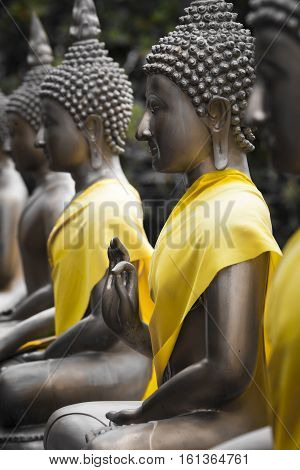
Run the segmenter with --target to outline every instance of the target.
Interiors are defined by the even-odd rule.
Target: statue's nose
[[[44,132],[44,128],[42,127],[41,126],[36,136],[35,143],[35,147],[38,148],[43,148],[45,145]]]
[[[144,141],[149,140],[149,139],[152,135],[150,129],[150,118],[147,112],[146,112],[143,117],[138,127],[136,134],[136,139],[139,141]]]
[[[3,145],[3,151],[6,155],[11,156],[12,152],[11,141],[10,136],[7,134],[5,137]]]

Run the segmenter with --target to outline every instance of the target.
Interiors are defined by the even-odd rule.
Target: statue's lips
[[[51,159],[48,151],[46,147],[43,148],[45,149],[43,149],[45,157],[47,161],[51,161]]]
[[[158,146],[154,140],[149,140],[148,142],[149,148],[153,158],[156,160],[159,159],[160,154]]]

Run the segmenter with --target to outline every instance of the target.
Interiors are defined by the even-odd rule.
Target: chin
[[[51,160],[49,160],[49,168],[51,171],[58,172],[62,172],[66,170],[61,169],[60,165],[55,162]]]
[[[156,172],[163,173],[177,173],[171,169],[169,165],[164,164],[161,158],[153,158],[152,163],[152,167]]]
[[[24,163],[22,166],[22,163],[20,164],[17,162],[13,160],[14,165],[16,170],[21,173],[27,173],[35,171],[35,168],[32,169],[32,166],[24,166]]]

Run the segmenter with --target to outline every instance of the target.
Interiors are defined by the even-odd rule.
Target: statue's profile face
[[[272,152],[274,165],[279,171],[300,173],[300,50],[300,43],[285,32],[278,33],[278,28],[267,27],[263,30],[258,30],[256,34],[257,42],[257,81],[254,87],[247,112],[249,123],[260,128],[262,138],[270,148]]]
[[[154,75],[156,74],[147,77],[147,88],[146,92],[147,106],[146,110],[138,129],[137,136],[138,140],[144,140],[148,141],[153,161],[153,166],[157,171],[171,173],[187,173],[192,170],[200,163],[210,156],[211,140],[209,131],[203,120],[198,117],[189,97],[183,93],[181,89],[170,80],[162,75]]]
[[[46,162],[43,152],[35,147],[36,132],[28,122],[19,115],[14,113],[8,113],[8,129],[9,133],[5,147],[5,151],[9,153],[15,164],[17,170],[21,172],[33,172],[39,170]]]
[[[71,172],[81,165],[89,160],[89,148],[82,131],[79,130],[70,114],[58,103],[55,100],[43,98],[42,103],[42,118],[43,124],[37,136],[37,145],[43,148],[46,156],[49,161],[49,166],[53,171]]]

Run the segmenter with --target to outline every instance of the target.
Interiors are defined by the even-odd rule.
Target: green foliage
[[[145,55],[152,45],[175,26],[184,8],[189,5],[190,0],[95,0],[100,19],[102,31],[102,38],[106,43],[111,55],[123,65],[124,63],[133,83],[134,92],[137,99],[129,132],[129,150],[123,161],[127,163],[128,174],[132,176],[134,184],[138,182],[141,174],[145,175],[147,170],[141,167],[141,160],[148,162],[149,180],[153,177],[150,160],[143,146],[134,140],[135,132],[143,111],[141,104],[145,93],[145,81],[141,68]],[[59,64],[69,41],[69,29],[73,4],[73,0],[4,0],[7,11],[0,3],[0,74],[1,88],[8,93],[16,87],[26,67],[26,59],[28,48],[27,42],[31,10],[32,8],[39,14],[48,34],[56,56],[55,63]],[[264,193],[271,207],[276,234],[282,245],[299,222],[299,186],[279,179],[267,169],[268,158],[258,145],[257,152],[249,157],[253,176],[259,187]],[[248,0],[233,0],[239,19],[243,22],[248,9]],[[155,188],[151,197],[159,195],[168,197],[171,188],[166,183]],[[139,189],[143,190],[144,182]],[[150,195],[145,193],[145,198]]]
[[[100,17],[103,32],[102,36],[113,56],[124,64],[128,55],[133,50],[144,56],[151,46],[159,37],[172,29],[176,23],[183,10],[191,1],[188,0],[96,0],[96,4]],[[5,0],[5,8],[0,5],[0,78],[2,87],[8,92],[15,87],[19,77],[19,73],[23,71],[26,66],[27,44],[31,8],[35,10],[41,18],[49,35],[51,43],[54,48],[58,63],[62,57],[69,40],[68,32],[71,19],[73,0]],[[245,13],[247,6],[247,0],[239,0],[234,2],[242,18]]]

